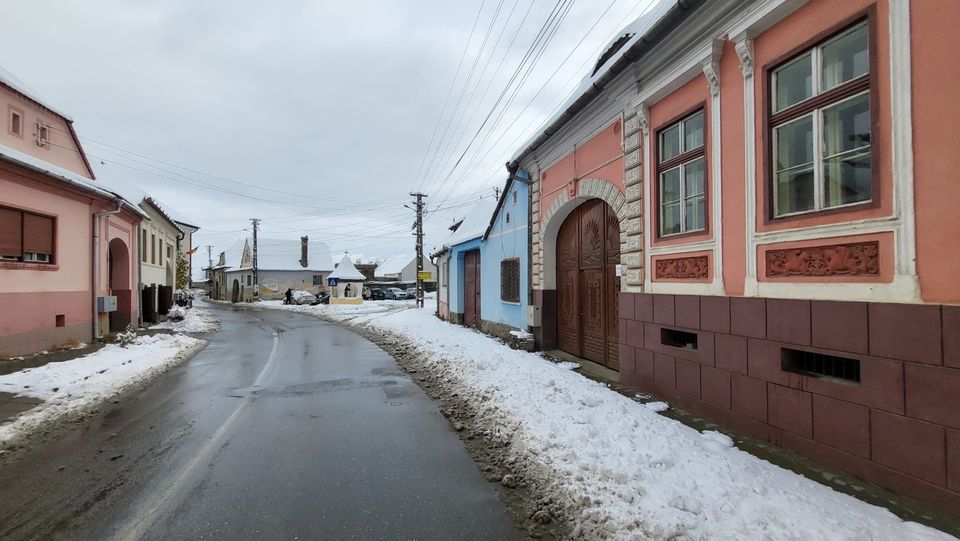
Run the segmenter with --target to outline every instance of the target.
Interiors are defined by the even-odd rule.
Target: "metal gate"
[[[464,324],[480,328],[481,289],[480,276],[480,253],[478,249],[464,253],[464,282],[463,286],[464,296]]]
[[[560,350],[604,365],[613,369],[618,369],[617,293],[619,289],[615,270],[619,260],[619,223],[615,214],[603,200],[591,200],[574,210],[561,226],[557,239],[557,258],[558,338]]]

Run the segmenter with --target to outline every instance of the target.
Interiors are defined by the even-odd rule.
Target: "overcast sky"
[[[0,44],[0,64],[72,117],[89,157],[103,183],[133,183],[203,228],[194,240],[203,253],[193,267],[204,266],[207,243],[218,252],[248,233],[250,217],[262,218],[263,237],[297,239],[301,234],[326,241],[335,255],[345,250],[370,258],[413,252],[412,212],[403,207],[414,187],[428,193],[427,247],[442,243],[447,226],[506,179],[503,164],[554,111],[593,66],[599,50],[626,24],[641,14],[652,0],[576,0],[522,86],[509,80],[557,4],[557,0],[393,0],[344,1],[26,0],[5,3]],[[492,109],[492,116],[471,146],[467,145]],[[459,167],[452,165],[467,150]]]

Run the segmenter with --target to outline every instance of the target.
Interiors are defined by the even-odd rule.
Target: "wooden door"
[[[616,267],[619,262],[619,220],[606,203],[597,199],[581,205],[562,223],[557,240],[557,256],[558,340],[560,349],[575,355],[604,365],[613,369],[618,369],[619,336],[617,330],[618,307],[617,302],[619,288]]]
[[[476,250],[465,252],[464,263],[464,323],[471,326],[480,327],[480,252]]]
[[[606,223],[604,210],[606,206],[602,200],[592,200],[579,207],[580,235],[580,251],[579,255],[581,318],[581,357],[605,365],[606,350],[605,291],[604,285],[605,279],[603,272],[605,260],[604,253]]]
[[[580,357],[580,314],[579,291],[580,280],[579,275],[579,222],[576,211],[561,225],[557,240],[557,297],[558,307],[557,328],[558,344],[560,349]]]

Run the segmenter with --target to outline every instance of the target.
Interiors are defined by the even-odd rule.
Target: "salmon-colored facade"
[[[594,76],[591,99],[579,98],[515,159],[533,178],[533,298],[543,317],[533,329],[541,348],[558,348],[557,300],[566,294],[556,278],[559,228],[577,206],[597,197],[607,202],[620,220],[618,327],[620,379],[742,432],[767,439],[825,463],[955,512],[960,506],[960,289],[957,281],[960,185],[952,172],[960,160],[948,132],[960,116],[950,100],[960,82],[951,30],[960,22],[960,3],[895,0],[761,0],[739,4],[720,2],[675,6],[652,35],[628,37],[630,63],[607,63],[608,77]]]
[[[137,322],[139,307],[135,285],[138,281],[136,261],[137,235],[142,213],[117,195],[97,185],[69,119],[40,102],[15,80],[0,79],[0,166],[0,298],[0,356],[21,355],[82,342]],[[97,310],[97,297],[117,297],[116,310]]]

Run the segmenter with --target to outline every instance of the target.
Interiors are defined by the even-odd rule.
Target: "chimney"
[[[302,267],[306,268],[308,265],[308,236],[301,236],[301,254],[300,263]]]

